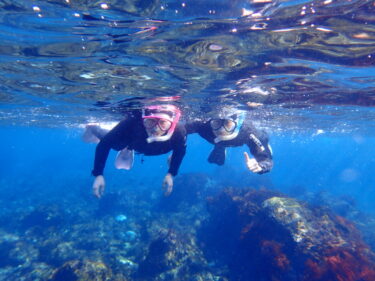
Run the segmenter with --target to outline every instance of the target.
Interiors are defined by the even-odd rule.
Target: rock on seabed
[[[247,281],[260,281],[264,280],[283,281],[375,281],[375,269],[374,254],[362,240],[359,232],[352,223],[323,209],[312,208],[296,200],[271,191],[246,189],[226,189],[218,195],[208,199],[208,210],[210,215],[200,232],[200,240],[206,255],[210,259],[216,259],[228,266],[230,280]]]

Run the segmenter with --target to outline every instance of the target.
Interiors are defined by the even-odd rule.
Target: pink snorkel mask
[[[152,105],[150,106],[145,106],[142,111],[142,119],[163,119],[167,120],[171,122],[171,126],[168,130],[165,135],[159,136],[149,136],[146,142],[151,143],[155,141],[166,141],[170,139],[173,134],[176,127],[180,118],[181,114],[180,110],[176,106],[172,105]]]

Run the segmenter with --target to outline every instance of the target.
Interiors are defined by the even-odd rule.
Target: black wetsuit
[[[122,121],[104,136],[98,144],[96,150],[94,166],[92,173],[94,176],[103,175],[103,172],[110,149],[113,149],[119,151],[125,148],[146,155],[160,155],[173,151],[168,172],[174,176],[177,175],[179,168],[186,151],[186,131],[184,126],[180,124],[177,125],[173,134],[169,140],[165,141],[155,141],[151,143],[147,143],[148,136],[143,124],[142,117],[140,112],[127,115],[129,116]]]
[[[214,163],[219,165],[223,165],[225,161],[225,151],[226,147],[234,147],[241,146],[245,144],[249,147],[251,153],[255,158],[263,170],[258,174],[269,172],[273,166],[272,153],[268,141],[268,135],[263,131],[257,130],[252,124],[250,120],[247,117],[244,121],[239,133],[233,140],[221,141],[217,143],[214,141],[216,137],[213,132],[209,122],[196,121],[191,123],[186,124],[186,129],[188,134],[197,133],[203,138],[214,145],[214,148],[210,154],[208,160],[210,163]]]

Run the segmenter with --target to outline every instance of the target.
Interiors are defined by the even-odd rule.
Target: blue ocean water
[[[375,262],[375,157],[373,152],[375,143],[375,68],[375,1],[364,0],[228,1],[117,0],[105,1],[18,1],[0,1],[0,153],[2,160],[0,167],[0,280],[321,280],[374,280],[371,269]],[[106,194],[100,201],[92,195],[92,170],[96,146],[82,141],[85,123],[120,121],[126,110],[164,101],[178,105],[182,109],[184,122],[207,117],[218,108],[229,105],[246,111],[256,127],[268,133],[273,152],[274,168],[268,173],[259,176],[247,170],[243,156],[246,146],[228,149],[225,166],[216,166],[206,160],[213,146],[195,134],[187,137],[187,152],[175,181],[175,189],[170,198],[164,198],[161,184],[168,168],[167,155],[148,157],[136,154],[134,167],[129,171],[117,171],[113,165],[116,153],[111,151],[105,170]],[[262,198],[292,198],[300,203],[281,203],[280,208],[294,218],[297,226],[276,216],[266,223],[278,221],[276,232],[290,233],[297,246],[278,236],[269,238],[269,229],[259,225],[269,205],[241,193],[250,188]],[[333,253],[318,247],[320,243],[341,251],[346,254]],[[353,260],[358,260],[364,267],[353,273],[348,268],[355,268]],[[239,204],[236,219],[230,217],[233,204]],[[331,230],[327,225],[332,225],[338,242],[328,235]],[[223,226],[214,225],[219,213],[223,219]],[[239,249],[257,253],[255,257],[242,253]],[[334,267],[331,257],[343,259]],[[266,269],[261,273],[255,270],[254,264]],[[260,237],[246,236],[250,229]],[[314,258],[327,262],[315,265]],[[303,265],[297,262],[302,257],[307,260]],[[319,236],[310,229],[321,229]],[[369,257],[363,261],[363,249]],[[221,227],[234,232],[220,232]]]

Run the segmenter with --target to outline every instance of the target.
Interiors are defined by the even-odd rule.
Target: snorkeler
[[[169,163],[169,169],[163,181],[163,188],[167,197],[173,190],[173,178],[177,173],[186,151],[186,131],[184,126],[179,123],[181,112],[175,105],[153,105],[144,107],[142,110],[137,110],[128,114],[127,118],[123,120],[112,129],[108,131],[97,126],[90,125],[86,127],[86,131],[83,137],[86,142],[94,142],[99,141],[96,149],[94,167],[92,174],[95,178],[93,185],[93,192],[95,196],[99,198],[103,195],[105,188],[105,182],[103,174],[105,165],[110,149],[119,150],[115,163],[116,168],[123,169],[131,169],[134,157],[134,151],[146,155],[160,155],[173,151]]]
[[[224,107],[216,113],[214,117],[206,121],[196,121],[186,124],[186,129],[188,134],[197,133],[203,138],[214,145],[214,148],[208,158],[208,162],[217,164],[218,165],[223,165],[226,157],[226,147],[234,147],[241,146],[245,144],[249,147],[251,153],[256,158],[250,158],[247,152],[244,152],[245,162],[248,169],[252,172],[262,174],[270,171],[273,167],[272,152],[270,145],[268,143],[268,137],[265,132],[256,130],[249,119],[246,116],[246,112],[244,111],[229,107]]]

